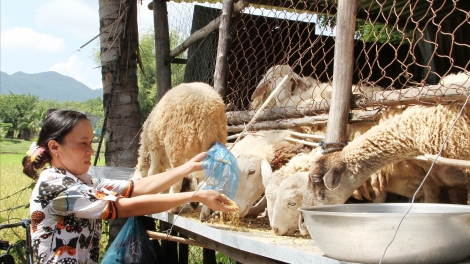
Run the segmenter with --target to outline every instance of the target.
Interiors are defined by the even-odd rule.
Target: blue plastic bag
[[[106,252],[101,263],[106,264],[131,264],[157,263],[157,254],[153,244],[142,224],[137,217],[130,217],[125,224],[111,245]]]
[[[217,142],[207,152],[207,156],[201,163],[202,168],[204,169],[206,180],[203,189],[208,189],[215,190],[226,195],[231,199],[233,199],[237,190],[240,172],[235,156],[224,147],[221,143]]]

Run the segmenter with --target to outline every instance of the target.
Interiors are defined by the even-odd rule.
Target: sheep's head
[[[299,227],[298,219],[300,213],[298,209],[303,205],[303,196],[306,191],[308,179],[308,173],[304,172],[300,172],[290,176],[281,182],[277,191],[274,204],[273,206],[272,215],[269,215],[271,226],[275,234],[280,236],[287,235],[287,236],[292,235]]]
[[[273,91],[275,90],[278,85],[280,85],[285,76],[288,76],[288,79],[278,93],[274,95],[277,107],[284,107],[291,96],[292,93],[296,88],[304,90],[310,87],[309,81],[305,78],[301,77],[293,71],[291,67],[287,65],[274,65],[263,75],[261,80],[257,86],[251,97],[252,102],[259,98],[264,102]],[[263,102],[258,102],[252,107],[257,110],[261,105],[257,104]]]
[[[272,172],[271,167],[264,156],[252,154],[241,154],[236,157],[240,173],[237,191],[233,199],[239,206],[239,215],[241,219],[248,213],[252,205],[261,195],[264,191],[263,178],[269,177]]]
[[[311,200],[304,205],[317,205],[343,203],[352,193],[342,194],[343,190],[339,190],[342,177],[346,170],[346,163],[341,159],[342,155],[342,151],[339,151],[331,153],[324,153],[316,151],[318,152],[313,155],[308,175],[308,185],[309,198],[303,198]]]

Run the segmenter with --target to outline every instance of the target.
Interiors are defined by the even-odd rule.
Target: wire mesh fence
[[[439,104],[463,100],[468,93],[470,82],[469,76],[470,38],[467,33],[470,29],[470,2],[454,0],[427,1],[405,0],[388,1],[376,0],[361,0],[357,12],[356,32],[354,40],[354,53],[352,89],[354,97],[353,108],[366,109],[409,104]],[[228,72],[225,97],[228,111],[234,111],[228,123],[234,125],[246,122],[242,112],[257,109],[285,74],[289,74],[291,78],[269,104],[269,108],[310,107],[313,113],[301,112],[298,116],[312,115],[327,112],[330,105],[333,79],[334,55],[337,21],[337,1],[329,0],[285,1],[266,0],[262,1],[251,1],[241,14],[234,16],[231,31],[230,51],[228,55]],[[222,1],[196,2],[176,1],[168,3],[170,30],[186,37],[201,30],[221,15]],[[213,84],[219,31],[215,29],[187,49],[184,82],[199,81]],[[262,119],[286,119],[290,115],[274,116],[267,111]]]

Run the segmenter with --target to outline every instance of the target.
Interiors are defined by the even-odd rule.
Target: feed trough
[[[410,209],[411,203],[385,203],[383,204],[349,204],[318,206],[312,206],[299,208],[302,214],[309,233],[316,244],[326,256],[343,261],[366,263],[384,263],[455,263],[461,261],[470,256],[470,206],[449,204],[434,204],[414,203]],[[403,218],[408,209],[408,214]]]

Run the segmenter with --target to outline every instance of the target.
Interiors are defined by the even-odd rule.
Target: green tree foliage
[[[373,42],[384,43],[399,44],[404,41],[403,32],[399,30],[395,27],[390,25],[378,23],[370,23],[370,21],[361,20],[357,20],[356,27],[355,38],[361,40],[365,42]],[[336,16],[321,15],[318,19],[318,25],[321,27],[328,27],[332,29],[337,25]]]
[[[26,134],[26,139],[30,139],[36,137],[38,132],[40,131],[43,121],[47,115],[48,110],[45,106],[38,103],[35,108],[24,116],[20,118],[20,122],[18,126],[19,131],[24,131]]]
[[[142,121],[146,119],[155,104],[156,100],[156,80],[155,75],[156,71],[155,52],[155,43],[154,30],[148,29],[140,35],[140,53],[143,67],[143,71],[138,71],[139,99],[141,118]]]
[[[153,28],[149,28],[142,31],[140,35],[140,53],[143,65],[142,70],[138,72],[139,97],[139,101],[141,116],[141,121],[144,122],[155,105],[157,93],[156,80],[155,34]],[[171,64],[172,70],[172,87],[173,87],[183,82],[185,67],[187,65],[181,64]],[[183,36],[180,35],[179,32],[174,30],[170,32],[170,49],[173,49],[183,41]],[[99,48],[94,48],[91,57],[98,67],[100,64],[100,59]],[[187,54],[186,51],[178,56],[178,58],[185,58]]]
[[[356,26],[356,30],[355,37],[365,42],[372,42],[385,43],[398,44],[402,43],[404,39],[402,32],[388,25],[376,23],[377,24],[373,24],[366,22],[358,22]]]
[[[26,137],[29,138],[35,137],[41,126],[46,116],[49,109],[67,109],[74,110],[93,115],[98,117],[102,120],[95,127],[101,127],[104,118],[103,103],[100,97],[82,102],[78,102],[68,101],[60,103],[56,100],[39,100],[37,95],[33,95],[15,94],[11,93],[6,95],[0,95],[0,116],[2,117],[1,124],[2,130],[0,130],[1,137],[8,133],[11,137],[15,136],[21,132],[25,132]]]
[[[0,115],[3,119],[3,122],[11,124],[11,126],[8,132],[11,136],[15,136],[12,134],[19,131],[19,125],[23,117],[30,114],[35,108],[36,104],[39,100],[39,97],[36,95],[26,94],[28,95],[20,94],[14,94],[10,92],[10,94],[4,94],[0,95]]]
[[[140,51],[143,67],[143,71],[138,72],[139,92],[139,103],[141,110],[141,116],[143,122],[146,119],[155,105],[157,88],[155,74],[156,70],[155,43],[154,29],[146,29],[140,36]],[[173,87],[183,82],[185,68],[185,64],[171,64],[172,70],[172,87]],[[170,31],[170,49],[173,49],[183,41],[183,37],[176,31]],[[178,58],[182,58],[186,57],[186,53],[182,53]]]

